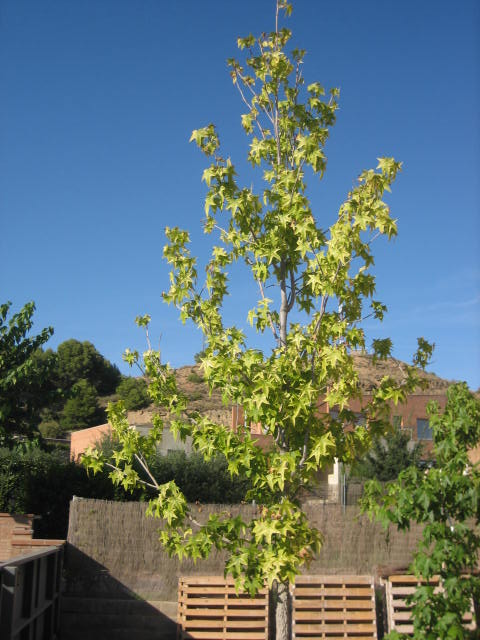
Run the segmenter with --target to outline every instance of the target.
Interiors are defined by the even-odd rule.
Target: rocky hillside
[[[227,407],[223,404],[220,392],[215,391],[210,395],[206,385],[203,381],[201,370],[199,365],[188,365],[180,368],[176,370],[176,375],[178,387],[187,395],[190,400],[190,409],[199,411],[210,417],[218,423],[222,423],[228,426],[231,424],[231,407]],[[150,422],[151,416],[153,411],[153,407],[149,407],[143,410],[130,412],[128,413],[129,423],[138,425]]]
[[[231,425],[231,407],[226,407],[222,402],[221,394],[216,390],[210,395],[202,377],[200,365],[191,365],[177,369],[176,374],[178,386],[190,398],[191,408],[209,416],[216,421],[227,425]],[[391,376],[397,380],[402,377],[402,363],[390,360],[373,365],[370,355],[355,354],[355,359],[364,390],[368,391],[376,386],[384,376]],[[445,380],[432,373],[425,373],[421,375],[429,381],[429,390],[421,392],[436,395],[444,394],[452,381]],[[129,412],[129,422],[138,425],[150,423],[153,407],[149,407],[144,410]]]
[[[404,367],[405,363],[391,359],[384,361],[378,361],[374,366],[371,356],[355,352],[354,357],[363,389],[367,391],[376,387],[385,376],[389,376],[398,381],[402,379],[403,375],[402,367]],[[418,392],[421,393],[426,393],[434,395],[442,395],[453,382],[439,377],[433,373],[422,372],[421,377],[428,380],[428,390]]]

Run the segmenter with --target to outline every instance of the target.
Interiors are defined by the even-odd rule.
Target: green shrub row
[[[120,501],[145,500],[149,498],[148,492],[138,491],[130,493],[112,485],[107,472],[89,475],[83,467],[70,461],[67,452],[59,450],[45,451],[37,446],[31,446],[26,449],[19,447],[15,449],[0,448],[0,512],[13,513],[32,513],[40,517],[35,523],[35,537],[63,539],[67,537],[69,505],[73,496]],[[190,501],[226,503],[240,502],[245,492],[244,484],[230,478],[224,461],[216,459],[207,464],[198,454],[188,457],[182,452],[173,452],[163,456],[159,455],[151,462],[159,482],[175,480]]]

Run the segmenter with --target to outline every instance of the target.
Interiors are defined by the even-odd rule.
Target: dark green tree
[[[428,581],[436,575],[440,576],[443,591],[439,592],[427,585],[419,587],[409,601],[413,604],[414,638],[423,639],[452,638],[461,639],[471,637],[462,624],[462,617],[470,608],[472,600],[478,602],[480,598],[480,577],[477,572],[480,546],[480,469],[478,464],[472,464],[467,453],[480,442],[480,401],[470,393],[466,384],[451,386],[447,393],[447,406],[442,414],[434,402],[428,408],[434,439],[434,454],[436,466],[426,471],[413,466],[400,473],[398,479],[383,489],[376,480],[368,484],[362,507],[379,519],[387,528],[392,523],[400,530],[408,530],[412,521],[423,525],[423,533],[412,566],[415,575]],[[391,638],[406,637],[392,632]]]
[[[148,387],[146,381],[142,378],[125,377],[120,383],[117,388],[116,391],[120,398],[124,403],[125,408],[128,410],[135,410],[144,408],[150,404],[150,399],[148,393]]]
[[[10,442],[13,436],[18,434],[30,436],[39,420],[40,409],[48,402],[48,396],[45,392],[45,383],[49,375],[53,363],[51,359],[39,356],[38,351],[48,340],[54,332],[52,327],[44,328],[38,335],[30,336],[29,334],[33,326],[34,302],[29,302],[17,313],[8,318],[11,302],[0,305],[0,441]]]
[[[81,342],[73,338],[60,344],[57,350],[57,373],[58,381],[62,389],[69,390],[79,381],[83,379],[88,381],[96,390],[98,394],[103,395],[113,393],[121,378],[121,374],[116,366],[111,363],[99,353],[92,343],[87,341]]]
[[[105,415],[103,410],[99,407],[98,400],[98,396],[94,386],[90,384],[88,380],[82,379],[75,384],[72,390],[72,396],[66,402],[61,415],[61,426],[65,429],[74,430],[91,427],[99,424],[105,421]]]
[[[412,443],[409,433],[399,427],[394,426],[391,431],[387,432],[384,437],[375,439],[371,449],[354,463],[351,470],[351,476],[366,479],[375,479],[384,482],[396,479],[401,471],[411,466],[417,466],[421,463],[423,447],[420,443]]]

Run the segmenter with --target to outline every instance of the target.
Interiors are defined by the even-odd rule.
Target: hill
[[[211,417],[215,421],[227,425],[231,425],[231,407],[223,404],[220,391],[215,390],[210,394],[206,385],[203,380],[201,369],[199,365],[188,365],[175,370],[178,386],[189,398],[191,408]],[[391,359],[373,364],[371,356],[357,353],[354,355],[363,390],[367,392],[376,386],[384,376],[391,376],[398,381],[402,376],[402,367],[405,363]],[[421,375],[429,381],[428,390],[418,392],[434,395],[443,395],[453,382],[441,378],[432,373],[425,373]],[[141,425],[150,423],[154,407],[150,406],[143,410],[129,412],[128,417],[131,424]]]

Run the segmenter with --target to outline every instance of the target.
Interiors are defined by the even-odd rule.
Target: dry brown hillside
[[[367,391],[376,387],[385,376],[389,376],[398,381],[403,377],[403,367],[405,367],[405,363],[391,359],[384,361],[378,361],[374,366],[371,356],[359,353],[354,353],[356,365],[360,378],[363,390]],[[432,373],[422,372],[421,376],[428,381],[428,389],[421,392],[436,395],[444,394],[446,390],[453,382],[441,378]]]
[[[188,365],[175,370],[179,388],[190,398],[191,408],[209,416],[216,421],[227,425],[231,425],[231,407],[225,406],[222,402],[221,394],[216,390],[210,395],[202,377],[200,365]],[[371,356],[358,353],[354,355],[362,384],[365,392],[377,385],[384,376],[391,376],[398,380],[402,375],[402,367],[403,363],[392,360],[378,362],[373,366]],[[429,382],[428,390],[421,392],[436,395],[443,394],[452,382],[443,379],[432,373],[424,373],[423,375]],[[149,423],[154,409],[153,406],[140,411],[129,412],[129,422],[137,425]]]
[[[213,391],[210,395],[206,385],[203,381],[201,370],[199,365],[187,365],[176,370],[176,376],[179,389],[185,393],[190,399],[190,408],[199,411],[203,414],[207,415],[217,422],[230,426],[231,422],[231,407],[226,407],[222,402],[221,393],[217,391]],[[130,423],[139,425],[149,423],[154,410],[153,406],[142,410],[129,412],[128,417]]]

